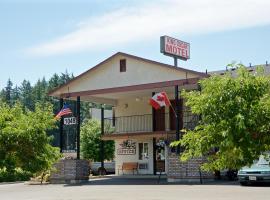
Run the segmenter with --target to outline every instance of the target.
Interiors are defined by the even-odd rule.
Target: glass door
[[[156,156],[155,160],[156,164],[156,171],[159,175],[159,173],[164,173],[165,171],[165,144],[163,140],[158,140],[156,144]]]

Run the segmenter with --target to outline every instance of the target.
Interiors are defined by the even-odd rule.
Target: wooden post
[[[64,152],[63,151],[63,121],[64,123],[63,118],[62,116],[60,119],[59,132],[60,136],[59,134],[59,139],[60,153]],[[63,98],[61,98],[60,101],[60,111],[63,107]]]
[[[79,161],[80,157],[80,96],[77,96],[76,108],[77,116],[77,158]]]

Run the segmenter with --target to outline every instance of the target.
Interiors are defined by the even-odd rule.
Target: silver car
[[[238,178],[241,185],[246,185],[252,183],[270,183],[270,164],[268,159],[267,161],[263,155],[261,155],[259,159],[260,160],[255,161],[254,164],[249,167],[244,167],[240,170],[238,172]]]

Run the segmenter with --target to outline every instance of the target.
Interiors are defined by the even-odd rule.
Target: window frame
[[[144,160],[149,158],[149,143],[145,142],[139,142],[138,145],[138,155],[139,153],[138,158],[138,160]]]
[[[126,59],[120,59],[119,63],[120,73],[126,72],[126,67],[127,69],[126,64]]]

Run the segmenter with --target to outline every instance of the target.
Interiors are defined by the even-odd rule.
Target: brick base
[[[199,167],[207,160],[204,158],[197,158],[191,159],[187,162],[183,162],[179,160],[179,156],[174,153],[168,153],[168,166],[167,181],[170,182],[200,182],[200,179],[214,179],[214,174],[209,172],[201,171],[200,171]]]
[[[51,172],[50,183],[54,184],[65,183],[79,183],[88,181],[89,177],[89,162],[86,160],[77,160],[67,159],[65,160],[61,160],[54,165],[54,166],[56,169],[56,171]]]

